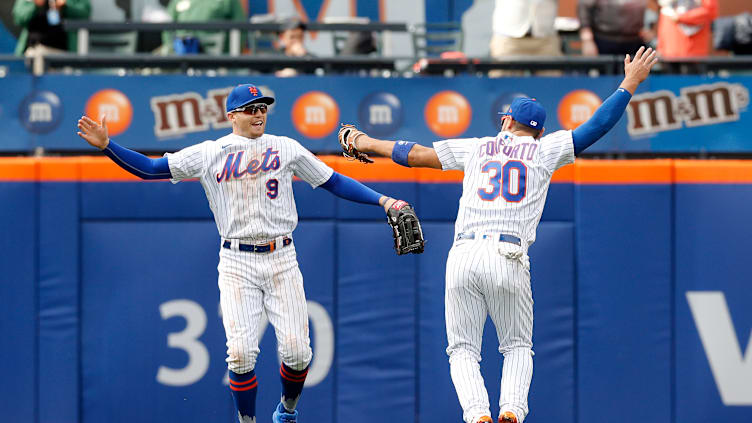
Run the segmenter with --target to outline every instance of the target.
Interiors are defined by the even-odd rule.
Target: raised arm
[[[91,145],[100,150],[123,169],[143,179],[151,180],[154,179],[170,179],[172,176],[169,168],[168,159],[164,157],[153,159],[135,151],[122,147],[109,139],[106,124],[106,116],[103,117],[101,125],[87,116],[82,116],[78,123],[79,132],[76,133]]]
[[[572,134],[575,155],[577,155],[594,143],[609,131],[621,117],[637,87],[647,78],[653,65],[657,62],[656,52],[651,48],[640,47],[633,60],[627,54],[624,61],[625,71],[625,77],[617,90],[609,97],[603,103],[596,111],[591,118],[574,130]]]
[[[392,141],[373,138],[351,125],[344,125],[338,135],[339,141],[346,155],[351,156],[357,155],[358,152],[386,157],[391,157],[393,161],[404,166],[411,167],[424,167],[428,168],[443,169],[437,154],[434,149],[417,144],[413,142],[403,141]]]

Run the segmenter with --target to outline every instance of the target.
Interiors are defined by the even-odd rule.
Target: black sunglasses
[[[257,111],[259,111],[263,114],[267,113],[268,107],[265,103],[261,103],[259,104],[250,104],[233,110],[233,112],[240,112],[252,115],[256,114]]]

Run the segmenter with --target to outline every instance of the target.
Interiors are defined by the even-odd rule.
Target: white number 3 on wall
[[[156,378],[158,382],[170,386],[185,386],[196,382],[204,376],[209,366],[209,354],[205,345],[197,339],[204,333],[207,323],[207,317],[202,307],[194,301],[183,299],[179,299],[166,302],[160,305],[160,313],[163,320],[178,316],[185,319],[186,325],[183,331],[169,334],[167,340],[168,347],[181,349],[188,354],[188,363],[184,368],[175,369],[164,366],[159,367]]]

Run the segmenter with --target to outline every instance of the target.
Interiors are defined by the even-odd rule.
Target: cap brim
[[[276,100],[272,97],[263,96],[255,99],[249,102],[243,104],[239,106],[232,110],[236,110],[251,104],[259,103],[263,103],[269,105],[273,104]]]
[[[258,103],[264,103],[268,105],[274,104],[275,100],[273,97],[264,96],[253,100],[250,102],[243,105]]]

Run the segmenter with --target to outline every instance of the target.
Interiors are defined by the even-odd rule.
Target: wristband
[[[397,141],[394,146],[391,157],[394,162],[403,166],[409,167],[408,160],[408,156],[411,149],[415,146],[416,142],[401,141]]]

